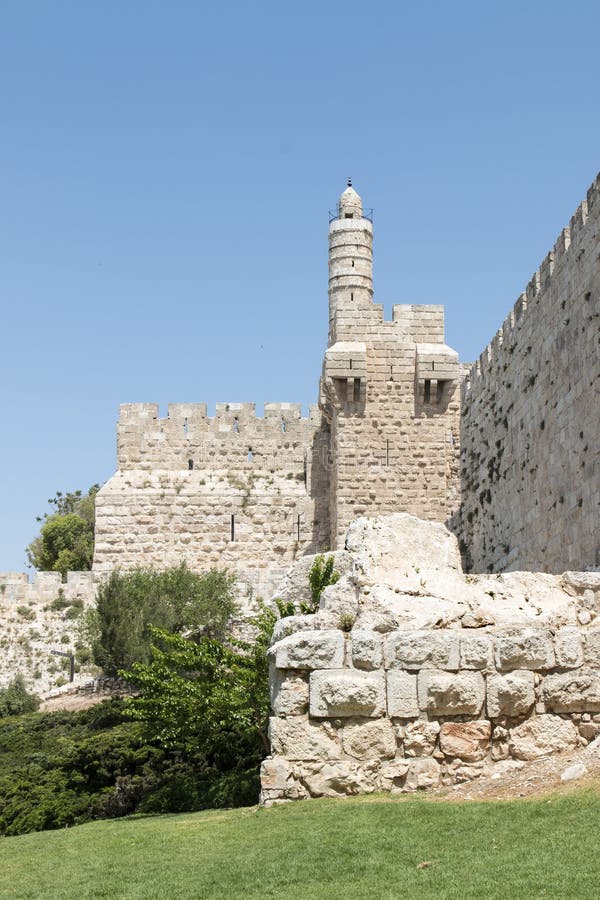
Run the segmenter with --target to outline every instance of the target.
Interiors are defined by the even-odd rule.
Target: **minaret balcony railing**
[[[329,223],[344,218],[344,216],[340,212],[339,208],[333,211],[329,210]],[[373,224],[373,207],[368,209],[363,209],[362,216],[355,218],[363,218],[368,220]]]

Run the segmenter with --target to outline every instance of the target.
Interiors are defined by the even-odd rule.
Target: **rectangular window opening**
[[[431,381],[427,379],[424,383],[424,403],[430,403],[431,393]]]
[[[360,378],[354,378],[353,391],[353,396],[354,402],[360,402]]]
[[[300,542],[300,516],[298,513],[297,520],[297,541]]]
[[[437,386],[436,404],[440,404],[443,396],[444,385],[444,381],[438,381]]]
[[[193,470],[194,466],[194,461],[193,459],[189,459],[188,462],[188,468],[189,470]]]
[[[345,215],[345,219],[351,219],[353,218],[353,214],[351,213],[346,213]]]
[[[230,539],[232,542],[235,541],[235,516],[232,514],[230,518]]]

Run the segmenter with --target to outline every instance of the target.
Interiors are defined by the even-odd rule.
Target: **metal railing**
[[[329,210],[329,223],[342,218],[339,207],[334,211]],[[369,208],[367,209],[363,209],[362,216],[356,218],[364,218],[368,220],[372,223],[373,221],[373,208]]]

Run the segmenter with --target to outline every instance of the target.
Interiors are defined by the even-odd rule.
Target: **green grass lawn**
[[[0,897],[23,898],[280,898],[304,900],[315,898],[479,898],[510,898],[597,898],[600,894],[600,793],[590,790],[534,801],[467,803],[433,802],[424,798],[395,800],[374,798],[301,802],[268,810],[254,808],[96,822],[60,831],[0,839]]]

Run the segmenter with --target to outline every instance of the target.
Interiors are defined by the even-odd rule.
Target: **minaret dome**
[[[348,179],[348,185],[341,195],[338,202],[338,213],[340,219],[361,218],[363,213],[361,198],[352,186],[351,179]]]

